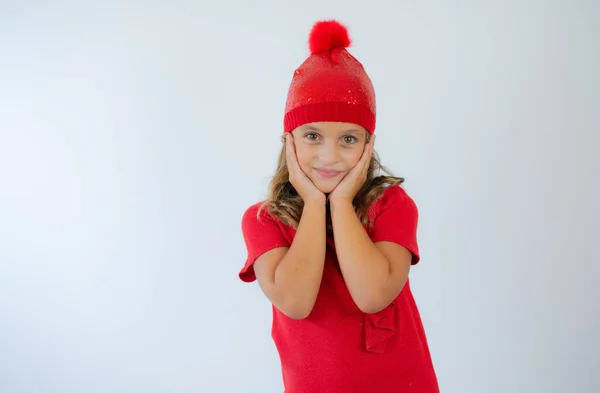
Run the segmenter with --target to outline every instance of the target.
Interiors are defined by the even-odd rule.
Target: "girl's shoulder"
[[[255,215],[258,214],[261,207],[265,202],[266,201],[258,201],[260,202],[256,202],[247,207],[245,211],[244,212],[243,216],[251,215]]]
[[[382,193],[377,200],[373,203],[369,209],[369,217],[372,222],[380,222],[384,220],[394,220],[401,219],[418,220],[419,212],[417,205],[413,199],[401,185],[389,185]]]
[[[266,200],[262,200],[264,201],[257,202],[247,207],[242,216],[242,226],[245,228],[252,228],[263,227],[266,225],[279,225],[279,220],[270,213],[269,206]]]
[[[242,219],[243,221],[250,220],[258,220],[264,218],[269,218],[272,216],[268,212],[268,207],[265,205],[266,201],[262,201],[256,202],[247,207],[243,214]]]
[[[413,199],[401,185],[391,185],[386,188],[378,199],[374,204],[374,208],[379,208],[380,209],[396,204],[407,204],[416,205]]]

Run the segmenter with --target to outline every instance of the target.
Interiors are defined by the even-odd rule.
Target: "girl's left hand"
[[[366,144],[362,155],[355,167],[351,169],[331,193],[328,198],[332,202],[345,200],[352,202],[357,193],[363,185],[366,180],[370,164],[373,151],[373,147],[375,140],[375,135],[372,135],[370,141]]]

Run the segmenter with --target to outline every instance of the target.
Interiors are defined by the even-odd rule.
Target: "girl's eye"
[[[356,142],[357,140],[358,139],[353,136],[345,136],[343,139],[346,144],[351,144]]]
[[[312,133],[308,133],[310,134],[306,134],[305,137],[310,140],[316,140],[318,136],[316,135],[318,134]]]

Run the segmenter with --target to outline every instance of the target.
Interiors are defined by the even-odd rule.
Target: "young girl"
[[[337,21],[321,21],[314,25],[309,38],[310,55],[295,72],[289,89],[284,119],[284,142],[267,200],[251,206],[243,215],[242,226],[248,257],[239,277],[246,282],[256,281],[273,306],[272,336],[280,357],[285,393],[437,393],[439,389],[420,316],[409,286],[409,268],[420,260],[416,236],[418,216],[417,207],[401,186],[403,179],[390,176],[379,176],[378,171],[383,169],[373,149],[375,138],[375,96],[372,84],[362,65],[346,49],[350,44],[347,29]]]

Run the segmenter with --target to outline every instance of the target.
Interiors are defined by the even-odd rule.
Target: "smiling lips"
[[[315,169],[320,176],[324,178],[332,178],[336,177],[343,172],[339,171],[331,170],[320,169],[316,169],[315,167]]]

